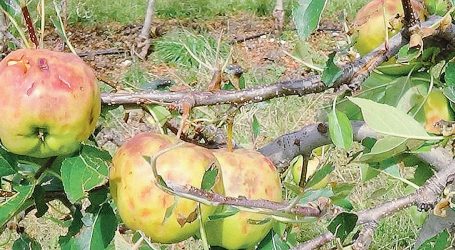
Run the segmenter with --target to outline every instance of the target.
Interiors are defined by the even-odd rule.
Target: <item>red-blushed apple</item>
[[[235,197],[245,197],[249,199],[262,199],[279,202],[282,201],[282,194],[280,178],[276,168],[270,160],[258,152],[251,150],[239,149],[232,152],[225,150],[214,150],[213,152],[219,162],[221,169],[224,188],[226,196]],[[265,237],[272,226],[273,220],[267,221],[270,217],[262,214],[250,212],[241,211],[233,215],[222,219],[214,220],[210,220],[205,223],[205,230],[207,235],[208,243],[213,246],[220,246],[229,249],[244,249],[252,248]],[[226,207],[219,207],[219,213]]]
[[[93,131],[95,127],[100,114],[101,106],[100,92],[95,74],[92,69],[77,56],[71,53],[55,52],[44,49],[20,49],[12,52],[0,62],[0,141],[10,152],[33,157],[44,158],[53,156],[70,154],[78,149],[81,142],[87,139]]]
[[[162,190],[155,181],[155,177],[152,171],[152,166],[145,160],[144,156],[152,157],[162,150],[175,144],[179,141],[174,137],[150,133],[141,133],[132,138],[122,145],[114,155],[110,172],[110,191],[117,206],[119,215],[126,226],[134,230],[140,230],[150,237],[152,241],[160,243],[176,243],[184,240],[199,232],[198,208],[198,203],[188,199],[174,196]],[[210,150],[185,142],[183,145],[173,148],[159,156],[156,163],[156,169],[159,175],[167,182],[182,185],[189,185],[200,188],[204,174],[208,168],[216,164],[216,159]],[[209,215],[215,211],[216,207],[201,205],[202,220],[205,221]],[[219,173],[212,191],[223,194],[223,187],[221,178]]]

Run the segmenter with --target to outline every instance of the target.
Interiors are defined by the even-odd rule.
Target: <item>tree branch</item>
[[[338,78],[331,87],[327,87],[321,80],[321,76],[311,76],[303,79],[281,82],[269,85],[237,91],[220,91],[216,92],[202,91],[171,92],[151,91],[131,93],[102,93],[102,103],[109,105],[113,105],[132,104],[136,105],[147,104],[154,104],[179,106],[184,102],[192,104],[192,107],[225,104],[241,105],[245,104],[261,102],[278,97],[294,95],[300,96],[312,93],[319,93],[331,88],[337,88],[345,84],[353,89],[357,89],[360,85],[376,67],[398,52],[408,41],[400,32],[388,41],[388,48],[386,51],[383,44],[365,56],[343,67],[341,77]],[[455,29],[452,24],[447,30],[433,29],[427,35],[438,35],[450,39],[452,43],[455,43],[455,35],[446,34],[450,30]],[[422,28],[428,28],[434,24],[438,23],[441,19],[440,17],[434,17],[423,23]]]
[[[404,31],[407,36],[408,37],[409,37],[409,33],[413,27],[417,26],[420,24],[419,20],[416,15],[416,14],[413,9],[412,5],[411,0],[401,0],[404,12],[404,25],[405,27]]]
[[[279,169],[283,169],[287,167],[294,157],[298,155],[310,155],[313,149],[332,143],[327,133],[328,129],[327,124],[323,123],[319,123],[306,126],[300,130],[283,135],[258,150],[260,152],[268,157],[275,165]],[[354,137],[354,140],[360,141],[367,137],[376,137],[376,133],[367,127],[364,122],[353,122],[352,125]]]

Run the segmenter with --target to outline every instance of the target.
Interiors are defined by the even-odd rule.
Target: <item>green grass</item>
[[[155,6],[156,16],[163,19],[198,19],[207,20],[219,16],[226,16],[241,12],[246,12],[254,14],[258,16],[271,16],[275,4],[275,0],[228,0],[224,1],[208,0],[157,0]],[[75,0],[69,2],[69,18],[72,23],[78,22],[87,24],[91,24],[107,22],[116,22],[124,24],[141,22],[144,17],[147,5],[147,0],[119,0],[115,1],[107,0]],[[352,18],[357,10],[367,1],[365,0],[357,0],[353,1],[347,0],[339,0],[341,1],[329,0],[324,16],[335,18],[345,9],[348,17]],[[288,16],[292,14],[292,10],[298,4],[298,0],[287,0],[285,3],[285,10]]]

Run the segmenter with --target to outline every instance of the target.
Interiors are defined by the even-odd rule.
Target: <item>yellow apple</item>
[[[223,183],[226,196],[235,197],[245,197],[249,199],[265,199],[278,202],[282,200],[282,196],[281,185],[279,175],[273,163],[267,158],[258,152],[251,150],[240,149],[232,152],[225,150],[217,150],[213,151],[221,167]],[[233,215],[222,219],[214,220],[210,220],[205,223],[205,228],[207,235],[208,243],[213,246],[220,246],[229,249],[246,249],[254,247],[257,244],[265,237],[272,226],[272,222],[269,216],[257,213],[241,211]],[[226,207],[220,207],[218,211],[221,212]]]

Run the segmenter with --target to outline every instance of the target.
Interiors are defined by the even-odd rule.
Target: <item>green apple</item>
[[[232,152],[225,150],[217,150],[213,151],[221,167],[224,188],[226,196],[235,197],[245,197],[249,199],[264,199],[278,202],[282,201],[282,196],[281,185],[279,175],[273,163],[267,158],[258,152],[251,150],[240,149]],[[207,235],[208,243],[212,246],[220,246],[229,249],[247,249],[255,247],[267,234],[271,228],[273,222],[269,216],[257,213],[241,211],[233,215],[222,219],[210,220],[205,223],[205,228]],[[222,212],[226,207],[220,207],[218,212]]]
[[[198,203],[188,199],[174,196],[162,190],[156,183],[150,164],[145,160],[144,156],[152,157],[158,152],[176,143],[177,139],[170,136],[148,133],[140,133],[122,145],[115,154],[113,158],[109,176],[110,190],[114,201],[117,206],[119,215],[127,227],[134,230],[142,230],[153,242],[162,243],[176,243],[184,240],[199,232],[198,207]],[[210,150],[187,143],[185,144],[162,154],[158,159],[156,167],[158,174],[167,182],[182,185],[189,185],[200,188],[204,174],[209,167],[217,162]],[[205,221],[209,215],[215,211],[216,207],[203,205],[201,207],[202,220]],[[212,191],[223,193],[223,188],[220,175],[218,175]]]
[[[94,129],[100,114],[101,105],[100,92],[95,75],[92,69],[77,56],[71,53],[55,52],[43,49],[19,49],[11,53],[0,62],[0,141],[12,153],[40,158],[69,154],[77,150],[81,142],[87,139]]]

